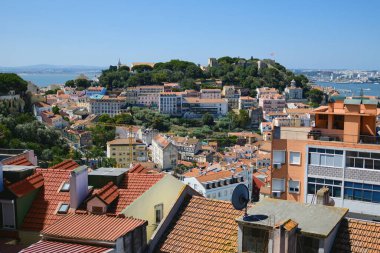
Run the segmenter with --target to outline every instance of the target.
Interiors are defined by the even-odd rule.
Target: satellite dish
[[[247,216],[247,205],[249,201],[249,191],[246,185],[242,184],[240,184],[234,189],[231,200],[233,207],[237,210],[243,210],[245,207],[245,216]]]

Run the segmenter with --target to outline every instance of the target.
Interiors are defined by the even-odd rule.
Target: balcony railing
[[[308,138],[313,140],[326,141],[344,142],[353,143],[372,144],[379,145],[380,143],[380,136],[362,135],[337,134],[331,133],[325,133],[321,131],[317,130],[313,130],[308,133]]]

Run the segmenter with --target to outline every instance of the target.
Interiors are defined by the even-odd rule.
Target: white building
[[[257,102],[257,99],[253,98],[249,96],[243,96],[239,98],[239,102],[238,109],[241,110],[247,110],[255,106]]]
[[[162,85],[145,85],[147,86],[129,87],[126,92],[127,96],[127,103],[132,104],[136,104],[146,106],[158,106],[159,102],[160,93],[165,91],[164,90],[164,86]]]
[[[178,153],[177,148],[164,136],[160,134],[158,134],[153,138],[152,143],[152,156],[153,162],[157,164],[160,169],[165,170],[172,170],[177,165]]]
[[[201,89],[200,92],[200,98],[209,99],[220,99],[221,97],[221,90],[219,89]]]
[[[260,98],[261,96],[268,95],[274,95],[279,94],[279,93],[278,89],[274,88],[264,87],[260,87],[262,88],[256,88],[256,92],[257,92],[256,98]]]
[[[233,191],[238,184],[245,184],[248,188],[248,181],[243,175],[235,176],[233,172],[227,170],[223,170],[215,173],[186,178],[183,179],[184,183],[187,184],[195,190],[204,196],[208,198],[222,200],[230,201],[232,196]]]
[[[292,79],[290,87],[286,87],[284,93],[285,93],[285,97],[287,101],[292,100],[301,100],[303,97],[303,92],[302,88],[296,87],[296,83],[294,79],[293,81]]]
[[[182,98],[184,94],[183,92],[161,92],[159,96],[159,105],[158,103],[159,112],[164,114],[175,115],[181,115],[182,113]]]
[[[98,115],[107,114],[111,116],[114,116],[121,113],[126,104],[126,99],[123,97],[117,97],[98,95],[96,95],[89,98],[89,112],[92,114]]]
[[[226,99],[204,99],[193,97],[187,97],[183,99],[182,110],[183,113],[187,113],[191,116],[199,116],[208,113],[213,115],[218,116],[226,115],[228,111],[228,104]]]

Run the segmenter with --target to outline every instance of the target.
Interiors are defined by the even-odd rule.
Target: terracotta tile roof
[[[49,169],[53,169],[53,170],[57,169],[62,170],[66,170],[71,171],[79,166],[80,165],[75,162],[76,161],[70,160],[66,160],[62,162],[51,167],[49,167]]]
[[[22,197],[36,189],[41,188],[44,184],[44,179],[42,173],[38,172],[20,181],[15,183],[8,186],[8,189],[18,197]]]
[[[194,168],[190,170],[183,174],[183,176],[188,178],[191,177],[195,177],[199,176],[202,170],[198,168]]]
[[[10,159],[7,161],[2,162],[4,166],[5,165],[11,165],[28,166],[34,166],[34,164],[33,164],[28,160],[24,157],[20,157],[16,159]]]
[[[145,174],[149,172],[149,170],[139,163],[135,165],[127,172],[130,173],[141,173]]]
[[[30,230],[39,231],[45,228],[61,218],[65,216],[56,213],[60,203],[70,203],[70,192],[61,192],[60,188],[64,181],[69,183],[70,171],[66,170],[54,169],[36,169],[36,173],[42,173],[44,180],[44,187],[40,190],[38,194],[32,203],[31,207],[28,212],[24,220],[22,225],[22,229],[26,230]],[[69,208],[69,214],[71,211]]]
[[[183,204],[182,208],[173,220],[165,234],[161,240],[160,245],[156,252],[169,252],[173,253],[192,252],[206,253],[211,252],[237,252],[238,231],[238,227],[235,219],[243,214],[243,211],[234,210],[230,202],[224,201],[207,199],[202,197],[193,196],[190,200]]]
[[[340,253],[344,253],[348,252],[355,253],[380,252],[380,222],[367,221],[354,219],[343,219],[340,225],[337,235],[335,239],[333,248],[333,252]]]
[[[159,134],[157,135],[152,139],[162,148],[166,148],[170,143],[165,137]]]
[[[109,208],[108,212],[118,214],[122,211],[134,201],[138,198],[164,177],[164,174],[148,174],[130,173],[126,173],[123,181],[118,191],[119,193],[119,197]]]
[[[147,221],[138,219],[115,217],[100,215],[90,215],[72,214],[64,217],[45,229],[40,233],[44,236],[69,239],[89,240],[114,242],[119,238],[134,230],[139,227],[147,224]]]
[[[206,182],[221,179],[230,177],[234,174],[230,171],[226,170],[222,171],[220,171],[215,173],[209,174],[204,175],[196,177],[197,180],[202,183],[202,182]]]
[[[100,199],[105,203],[108,205],[112,203],[119,195],[118,191],[118,187],[112,182],[110,182],[103,187],[102,188],[95,191],[93,197],[97,196]]]
[[[33,244],[27,248],[24,249],[19,252],[22,253],[54,253],[58,252],[63,253],[70,253],[74,252],[79,253],[103,253],[108,252],[113,249],[101,247],[88,245],[70,243],[50,241],[40,241],[38,242]]]

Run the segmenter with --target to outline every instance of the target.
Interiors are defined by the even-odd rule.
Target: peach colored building
[[[273,131],[272,154],[272,177],[271,182],[272,196],[279,198],[309,203],[314,203],[316,199],[316,192],[324,186],[330,188],[330,195],[335,206],[349,208],[352,216],[363,218],[378,219],[380,215],[380,139],[376,132],[377,100],[364,97],[358,97],[348,98],[336,96],[331,98],[327,106],[322,106],[314,110],[315,122],[314,127],[275,127]]]

